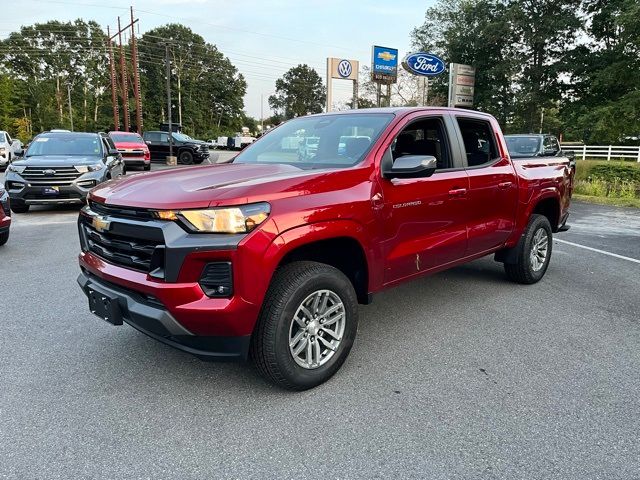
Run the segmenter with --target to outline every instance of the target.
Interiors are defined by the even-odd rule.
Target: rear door
[[[515,170],[503,146],[499,145],[500,132],[496,122],[495,126],[488,117],[456,114],[456,121],[460,143],[464,148],[464,154],[469,183],[468,206],[469,210],[468,223],[468,242],[467,255],[474,255],[490,251],[503,244],[512,232],[515,224],[518,196]]]
[[[152,160],[164,160],[169,154],[169,138],[167,132],[148,132],[144,134],[144,138],[149,148]]]
[[[384,282],[388,284],[456,261],[465,255],[467,239],[466,224],[468,178],[459,158],[451,144],[451,119],[445,115],[427,115],[423,113],[409,117],[395,133],[391,144],[385,151],[383,162],[392,162],[401,155],[434,155],[438,162],[438,170],[429,178],[381,179],[382,199],[383,251],[385,258]]]

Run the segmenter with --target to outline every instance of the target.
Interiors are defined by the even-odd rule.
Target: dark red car
[[[552,236],[568,218],[572,170],[566,157],[550,157],[512,163],[497,121],[489,115],[467,110],[436,108],[358,109],[298,118],[277,127],[240,153],[231,164],[194,167],[117,180],[94,189],[79,218],[81,245],[79,283],[88,297],[91,311],[111,324],[127,323],[158,340],[204,359],[252,359],[267,378],[288,389],[307,389],[324,382],[342,366],[356,338],[359,304],[370,303],[375,293],[425,274],[431,274],[493,253],[510,280],[529,285],[542,279],[551,260]],[[299,145],[312,137],[318,148],[302,158],[298,155]]]
[[[147,145],[143,139],[139,134],[135,133],[116,131],[110,131],[109,135],[115,144],[119,152],[120,152],[127,167],[141,167],[145,170],[150,170],[151,166],[151,160],[150,151]]]
[[[11,216],[10,202],[8,194],[1,184],[0,187],[0,246],[5,244],[8,241],[10,232]]]

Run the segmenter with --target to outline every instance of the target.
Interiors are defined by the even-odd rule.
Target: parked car
[[[104,181],[124,175],[126,170],[122,157],[107,134],[67,132],[46,132],[36,136],[30,144],[23,159],[14,161],[9,165],[5,178],[5,187],[11,199],[11,209],[17,213],[26,213],[31,205],[44,204],[84,204],[89,190]]]
[[[143,139],[139,134],[135,133],[116,131],[110,131],[109,135],[118,150],[122,156],[124,162],[127,167],[141,167],[145,170],[150,170],[151,166],[151,157],[149,148]]]
[[[180,133],[173,132],[172,139],[173,154],[177,157],[177,163],[188,165],[195,163],[197,164],[201,163],[209,157],[209,147],[207,143],[202,141],[192,139]],[[169,139],[169,132],[161,131],[148,131],[143,134],[144,140],[148,146],[151,155],[151,159],[157,161],[164,161],[169,154],[170,150]]]
[[[22,154],[22,142],[16,139],[12,139],[9,133],[5,131],[0,131],[0,169],[4,170],[11,161]]]
[[[8,194],[4,188],[0,184],[0,246],[6,244],[9,238],[10,231],[11,217],[10,203]]]
[[[571,172],[568,158],[550,157],[525,165],[511,161],[497,121],[491,115],[462,109],[392,108],[339,112],[296,118],[278,127],[241,152],[232,163],[139,176],[93,189],[78,219],[81,248],[79,281],[93,313],[115,326],[126,322],[157,340],[207,360],[253,359],[261,373],[281,387],[300,390],[320,385],[340,368],[355,341],[358,319],[358,303],[370,303],[375,293],[422,275],[431,274],[491,254],[503,264],[508,279],[527,285],[543,279],[551,258],[553,235],[570,213],[567,186]],[[318,151],[312,159],[301,162],[296,155],[301,138],[318,138]],[[341,138],[357,132],[359,137],[345,142],[342,155],[338,151]]]
[[[316,155],[318,147],[319,137],[306,137],[301,139],[298,149],[298,158],[302,161],[311,159]]]

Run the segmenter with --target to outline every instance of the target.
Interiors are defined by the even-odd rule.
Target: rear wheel
[[[21,205],[12,203],[10,207],[13,212],[18,214],[22,213],[26,213],[29,211],[30,205],[23,204]]]
[[[532,284],[538,282],[545,274],[551,258],[552,248],[552,232],[550,223],[546,217],[538,214],[531,215],[529,223],[516,248],[514,263],[505,263],[504,266],[507,277],[514,282],[525,284]]]
[[[186,165],[191,165],[193,162],[193,156],[191,152],[187,150],[184,150],[179,153],[178,162],[178,163]]]
[[[279,386],[293,390],[305,390],[321,384],[333,376],[346,360],[356,336],[358,315],[356,293],[349,279],[339,270],[328,265],[314,262],[295,262],[278,269],[266,295],[261,314],[252,339],[251,355],[259,371],[268,379]]]

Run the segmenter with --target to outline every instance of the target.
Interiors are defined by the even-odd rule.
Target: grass
[[[623,206],[640,208],[640,163],[634,162],[578,160],[577,165],[574,195],[575,199],[608,205]]]
[[[629,199],[593,196],[575,193],[574,193],[572,197],[573,200],[582,201],[590,203],[622,207],[627,207],[640,208],[640,198]]]

